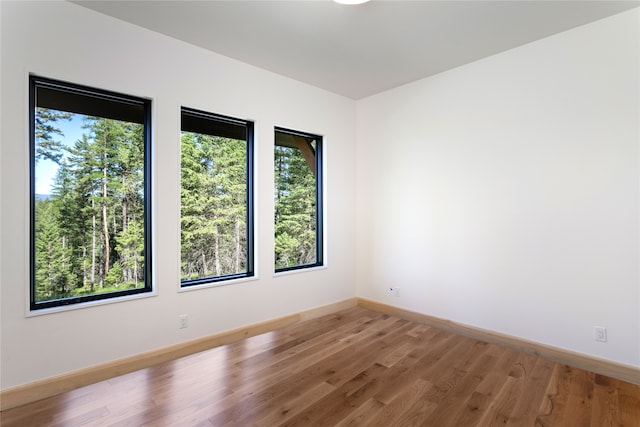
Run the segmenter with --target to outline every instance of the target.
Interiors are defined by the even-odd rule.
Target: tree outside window
[[[274,160],[275,238],[275,271],[283,271],[323,265],[321,174],[322,170],[322,137],[284,129],[276,128],[275,135]]]
[[[36,309],[72,304],[150,291],[149,211],[150,201],[149,181],[150,101],[134,97],[32,76],[30,80],[31,144],[32,265],[31,308]]]

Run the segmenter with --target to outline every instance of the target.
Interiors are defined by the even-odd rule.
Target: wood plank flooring
[[[3,412],[0,419],[1,426],[273,426],[520,426],[561,427],[580,426],[640,426],[640,390],[639,386],[450,333],[406,320],[356,307],[125,375]]]

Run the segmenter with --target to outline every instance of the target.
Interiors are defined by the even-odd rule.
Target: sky
[[[46,195],[51,194],[51,187],[59,167],[56,163],[50,160],[41,159],[36,162],[35,179],[36,177],[35,193],[41,195]],[[73,114],[70,120],[60,120],[54,125],[64,133],[64,137],[55,134],[54,139],[60,141],[65,147],[72,147],[79,138],[80,140],[84,131],[82,128],[84,115],[78,114]]]

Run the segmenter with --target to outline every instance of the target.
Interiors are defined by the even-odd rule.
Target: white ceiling
[[[329,0],[313,1],[97,1],[73,1],[86,7],[244,62],[354,99],[358,99],[581,25],[639,6],[640,1],[526,1],[522,0],[502,1],[377,1],[355,6],[340,5]]]

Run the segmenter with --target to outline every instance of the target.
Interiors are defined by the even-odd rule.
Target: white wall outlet
[[[187,328],[188,326],[188,315],[184,314],[180,315],[179,316],[179,329]]]
[[[595,341],[600,342],[606,343],[607,341],[607,331],[605,327],[594,327]]]
[[[391,292],[397,297],[401,296],[400,295],[400,287],[390,287],[389,290]]]

